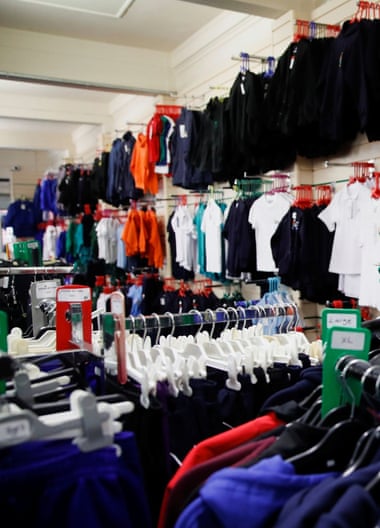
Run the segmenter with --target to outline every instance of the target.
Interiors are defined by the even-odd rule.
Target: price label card
[[[30,424],[28,420],[24,418],[21,418],[16,420],[11,420],[4,423],[0,423],[0,444],[3,443],[6,445],[10,445],[20,443],[30,438],[31,436],[31,431]]]
[[[58,296],[57,300],[64,302],[81,302],[91,300],[91,295],[90,288],[77,288],[73,289],[67,288],[58,290]]]
[[[36,298],[39,299],[51,298],[55,298],[56,294],[57,286],[57,282],[54,280],[48,280],[46,281],[38,281],[36,284]]]
[[[125,298],[123,294],[120,292],[116,291],[111,293],[110,301],[111,307],[111,312],[114,314],[123,315],[121,316],[125,317]]]
[[[346,331],[342,331],[335,329],[332,333],[330,346],[334,349],[340,350],[351,351],[360,351],[364,349],[365,341],[365,334],[361,333]]]

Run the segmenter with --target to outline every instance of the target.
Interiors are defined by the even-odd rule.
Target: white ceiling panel
[[[171,51],[193,35],[198,30],[224,11],[219,8],[193,4],[176,0],[135,0],[125,15],[120,18],[116,16],[100,16],[100,10],[96,14],[83,10],[63,9],[63,6],[85,3],[91,5],[101,3],[107,6],[109,0],[99,0],[93,2],[89,0],[17,0],[0,0],[0,26],[23,30],[82,39],[167,52]],[[125,1],[118,0],[119,14],[122,12]],[[116,5],[110,12],[117,13]],[[51,4],[60,4],[59,9]]]
[[[124,16],[128,9],[132,4],[134,0],[61,0],[63,1],[55,0],[18,0],[18,1],[39,6],[50,7],[86,13],[96,15],[118,18]]]

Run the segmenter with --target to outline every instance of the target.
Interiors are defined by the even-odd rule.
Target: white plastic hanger
[[[56,351],[56,331],[51,329],[44,332],[41,337],[37,339],[31,338],[23,338],[22,331],[19,327],[13,327],[7,337],[8,353],[15,355],[24,355],[36,353],[41,354],[48,353]]]
[[[122,424],[116,420],[122,415],[132,412],[134,407],[133,402],[119,402],[115,403],[97,402],[95,395],[83,390],[75,390],[70,395],[70,411],[46,415],[38,417],[33,411],[21,409],[13,404],[4,404],[0,410],[0,424],[2,432],[0,439],[0,447],[7,447],[27,441],[45,439],[72,438],[81,451],[87,452],[104,447],[113,445],[114,435],[122,430]]]
[[[231,389],[236,390],[241,390],[241,384],[238,380],[238,376],[242,371],[240,353],[233,348],[229,341],[220,339],[215,339],[214,334],[216,319],[215,313],[210,309],[206,309],[205,312],[210,314],[212,325],[210,333],[206,332],[201,333],[199,332],[196,336],[197,343],[202,347],[206,365],[228,373],[228,377],[226,381],[226,386]]]

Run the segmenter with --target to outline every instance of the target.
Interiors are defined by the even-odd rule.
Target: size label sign
[[[0,443],[5,443],[3,444],[10,445],[15,444],[26,440],[31,437],[31,430],[29,420],[20,418],[21,419],[9,421],[9,422],[0,424]]]
[[[322,330],[321,334],[322,342],[325,344],[327,340],[327,336],[328,330],[335,327],[348,328],[359,328],[361,325],[361,315],[360,310],[356,309],[333,309],[327,308],[322,311],[321,317],[322,319]]]
[[[328,313],[326,321],[327,328],[330,328],[334,326],[343,327],[354,328],[358,327],[357,314],[350,313],[348,314],[334,313]]]
[[[365,335],[361,333],[353,332],[348,331],[348,332],[337,330],[339,329],[335,329],[332,333],[330,347],[334,349],[350,351],[363,350],[365,342]]]

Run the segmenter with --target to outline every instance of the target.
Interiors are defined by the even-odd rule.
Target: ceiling
[[[201,27],[209,22],[224,10],[228,10],[272,18],[277,18],[290,9],[297,9],[306,5],[312,9],[326,0],[109,0],[0,0],[0,22],[1,26],[115,44],[138,47],[170,52],[193,34]]]
[[[28,31],[82,39],[119,45],[170,52],[176,48],[202,27],[226,10],[267,17],[276,18],[292,8],[309,5],[311,9],[324,2],[316,0],[191,0],[0,0],[0,26]],[[117,94],[99,90],[89,90],[22,82],[11,80],[0,80],[0,97],[11,94],[19,97],[35,95],[39,97],[82,100],[98,103],[109,103]],[[25,130],[47,130],[50,125],[52,131],[71,132],[78,127],[78,123],[46,121],[40,120],[25,120],[22,115],[15,119],[6,118],[0,114],[0,130],[14,130],[21,127]]]

